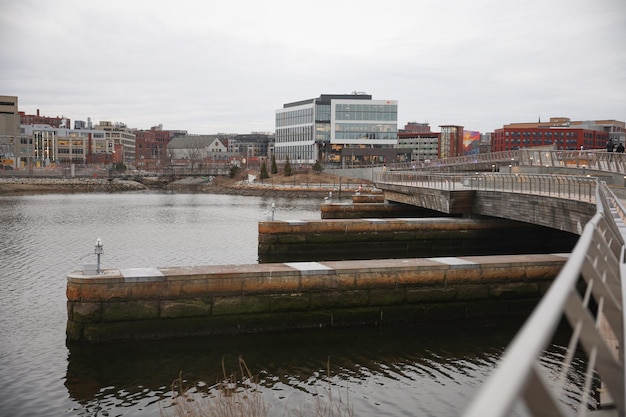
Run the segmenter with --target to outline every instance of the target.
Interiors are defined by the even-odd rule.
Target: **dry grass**
[[[222,364],[224,380],[208,388],[206,392],[199,392],[199,388],[191,389],[185,389],[182,372],[172,384],[173,399],[170,406],[160,411],[164,417],[170,416],[179,417],[187,416],[192,417],[267,417],[268,408],[257,389],[256,382],[242,358],[239,358],[240,378],[236,374],[226,375],[223,359]]]
[[[191,389],[185,388],[182,373],[172,384],[172,399],[170,404],[166,407],[161,406],[161,416],[167,417],[269,417],[269,407],[265,402],[258,388],[257,380],[253,377],[244,360],[240,356],[239,360],[240,376],[233,374],[227,376],[223,359],[222,364],[224,380],[210,387],[206,387],[203,393],[198,385]],[[333,395],[330,379],[328,377],[328,388],[322,393],[318,392],[311,404],[303,404],[285,411],[282,415],[289,417],[352,417],[354,413],[348,397],[343,398],[340,393]],[[330,377],[329,361],[326,366]],[[281,414],[270,414],[275,417]]]

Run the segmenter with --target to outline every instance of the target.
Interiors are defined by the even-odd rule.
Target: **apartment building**
[[[117,154],[114,159],[127,165],[134,166],[136,152],[135,147],[136,137],[133,131],[124,124],[122,123],[113,123],[109,121],[100,121],[98,125],[94,126],[94,130],[104,131],[106,139],[111,141],[113,149],[113,152]]]
[[[612,121],[594,122],[596,121],[574,122],[565,117],[553,117],[547,122],[512,123],[495,130],[492,135],[491,152],[505,151],[537,146],[553,146],[557,149],[562,150],[591,149],[602,149],[606,147],[609,137],[613,139],[615,144],[624,143],[624,122]]]
[[[398,148],[407,148],[412,150],[410,160],[414,162],[422,162],[439,158],[438,157],[440,133],[432,132],[429,123],[424,123],[408,122],[403,129],[398,130]]]

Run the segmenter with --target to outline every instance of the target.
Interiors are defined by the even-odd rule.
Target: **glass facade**
[[[337,104],[336,107],[335,120],[349,120],[372,121],[391,121],[397,124],[397,105],[367,104]]]
[[[353,146],[357,145],[385,147],[397,144],[397,101],[371,100],[371,96],[345,95],[337,96],[322,95],[320,98],[291,103],[276,111],[275,128],[275,146],[274,153],[277,160],[300,160],[304,162],[313,162],[326,159],[331,149],[330,145]]]
[[[371,101],[364,102],[360,100],[338,100],[333,103],[332,119],[334,123],[331,135],[331,143],[342,143],[352,145],[397,145],[397,103],[393,101]]]

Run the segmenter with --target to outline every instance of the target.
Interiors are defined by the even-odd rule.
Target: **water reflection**
[[[411,413],[417,403],[430,404],[430,413],[436,413],[442,403],[459,410],[494,363],[521,323],[519,318],[467,322],[448,322],[437,324],[394,325],[360,328],[321,329],[268,334],[230,336],[90,346],[69,345],[68,365],[65,385],[71,397],[90,410],[97,406],[103,409],[151,404],[168,391],[173,380],[182,372],[186,381],[202,381],[210,386],[223,378],[222,359],[228,372],[238,371],[238,357],[243,357],[248,367],[259,375],[260,386],[273,394],[275,402],[286,401],[294,395],[293,390],[314,395],[318,383],[324,380],[328,370],[337,383],[344,386],[360,397],[358,407],[363,409],[387,402],[389,394],[396,397],[393,405],[385,406],[398,413]],[[383,387],[392,385],[405,386],[401,391],[387,392]]]

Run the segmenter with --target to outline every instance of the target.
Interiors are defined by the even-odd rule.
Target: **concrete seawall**
[[[81,272],[70,273],[67,278],[68,342],[95,343],[114,341],[155,339],[317,327],[361,325],[377,325],[389,322],[438,320],[524,313],[529,312],[563,266],[567,255],[536,255],[479,256],[348,261],[303,262],[224,266],[175,267],[108,270],[98,275],[85,275]]]
[[[578,239],[577,235],[550,228],[503,219],[421,218],[371,218],[367,219],[335,219],[316,221],[290,220],[258,223],[258,246],[259,262],[269,262],[331,260],[397,258],[497,254],[570,252]]]

